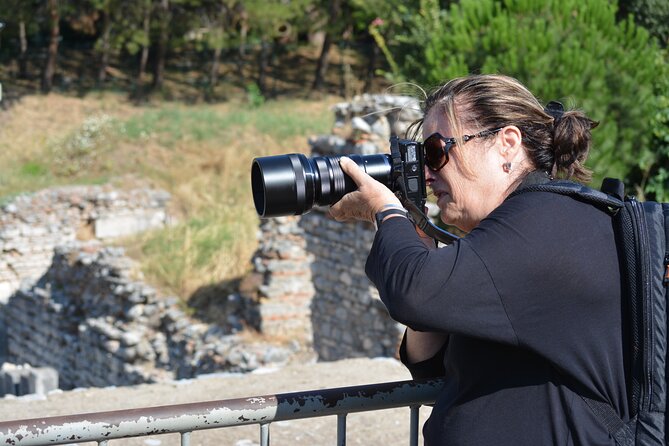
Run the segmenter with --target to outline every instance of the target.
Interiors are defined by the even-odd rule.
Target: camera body
[[[400,193],[401,197],[413,203],[420,210],[424,209],[427,195],[426,190],[426,183],[424,171],[424,151],[421,143],[415,141],[391,137],[390,141],[394,183],[392,188],[393,192]]]
[[[289,154],[254,158],[251,175],[254,202],[258,215],[263,218],[290,215],[300,215],[306,213],[315,205],[325,206],[334,204],[346,194],[358,189],[353,180],[340,169],[339,162],[340,156],[320,156],[309,158],[302,154]],[[422,143],[415,141],[403,139],[393,136],[390,140],[390,154],[358,155],[345,155],[355,162],[361,169],[396,193],[402,200],[411,202],[420,210],[424,209],[427,195],[424,171],[424,157]]]

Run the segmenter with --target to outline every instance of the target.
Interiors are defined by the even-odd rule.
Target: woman
[[[554,177],[589,180],[589,172],[583,167],[596,123],[577,110],[544,109],[535,97],[515,79],[497,75],[474,75],[450,81],[427,98],[422,130],[427,159],[425,177],[437,200],[442,220],[469,233],[459,241],[440,249],[430,249],[402,213],[400,203],[391,191],[362,172],[349,159],[341,159],[341,167],[359,186],[330,209],[337,220],[382,218],[365,268],[393,318],[408,326],[400,355],[415,377],[445,376],[445,385],[423,430],[427,445],[615,445],[599,417],[593,413],[583,397],[611,405],[623,420],[628,419],[621,313],[621,281],[611,219],[605,211],[560,194],[521,191],[529,184],[547,182]]]

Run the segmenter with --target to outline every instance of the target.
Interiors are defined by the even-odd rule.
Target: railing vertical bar
[[[346,423],[347,413],[337,414],[337,446],[346,446]]]
[[[420,406],[410,406],[410,446],[418,446],[419,428],[419,410]]]
[[[270,444],[270,423],[262,423],[264,424],[260,424],[260,442],[261,446],[269,446]]]
[[[98,446],[108,446],[108,440],[98,441]]]
[[[181,446],[190,446],[190,442],[191,432],[182,432],[181,435]]]

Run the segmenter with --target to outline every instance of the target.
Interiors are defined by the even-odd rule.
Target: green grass
[[[42,163],[38,161],[29,161],[22,165],[20,169],[20,175],[24,177],[31,178],[39,178],[44,176],[48,174],[48,167]]]
[[[224,141],[229,137],[239,136],[239,130],[251,128],[276,140],[280,140],[298,135],[308,135],[318,131],[327,132],[333,120],[328,114],[313,114],[287,108],[285,103],[277,102],[269,102],[255,108],[238,108],[223,113],[209,109],[185,108],[170,108],[158,110],[150,110],[125,122],[125,134],[129,139],[140,140],[153,136],[158,136],[162,144],[170,145],[181,140],[203,141],[218,140]]]

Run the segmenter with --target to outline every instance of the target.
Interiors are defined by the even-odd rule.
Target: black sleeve
[[[595,387],[602,389],[615,380],[607,375],[615,374],[621,347],[618,340],[606,335],[613,328],[621,325],[621,279],[611,217],[600,209],[565,196],[550,193],[528,192],[510,198],[497,208],[467,236],[444,248],[431,251],[422,244],[410,221],[398,218],[387,220],[378,230],[366,264],[366,274],[375,285],[392,318],[416,330],[448,333],[521,347],[543,356],[560,369],[585,382],[595,377],[602,377]]]
[[[445,374],[444,360],[445,352],[448,344],[448,340],[444,344],[432,357],[422,361],[414,363],[409,362],[406,349],[406,342],[407,334],[405,329],[405,331],[399,350],[400,361],[407,367],[413,379],[425,379],[441,377]]]
[[[394,218],[385,222],[378,230],[366,264],[366,273],[377,289],[392,318],[416,330],[456,333],[517,345],[517,341],[498,292],[483,261],[464,238],[449,246],[437,250],[429,249],[422,243],[410,221],[406,219]]]

